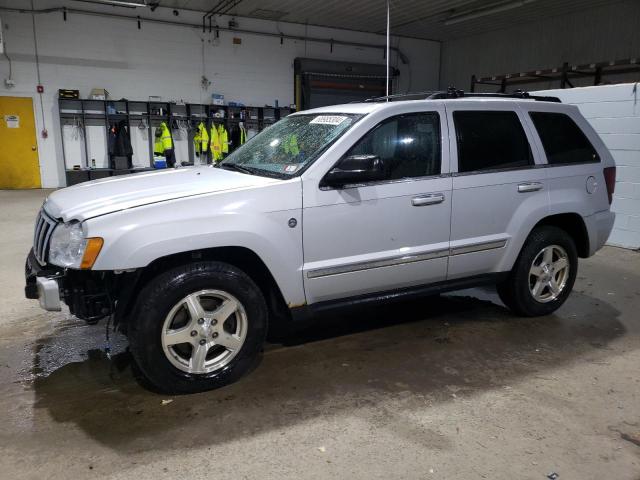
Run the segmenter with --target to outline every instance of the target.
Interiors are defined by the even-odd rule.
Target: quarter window
[[[544,112],[530,112],[530,115],[542,142],[546,155],[548,164],[565,164],[599,162],[600,159],[596,151],[583,132],[570,117],[564,114]]]
[[[525,133],[517,114],[512,111],[454,111],[453,116],[456,132],[458,155],[458,172],[469,172],[486,170],[518,168],[533,164],[533,159],[530,147]]]
[[[386,180],[392,180],[440,174],[441,162],[440,127],[439,115],[434,112],[407,114],[393,117],[382,122],[358,141],[346,155],[376,155],[382,160],[386,171]]]

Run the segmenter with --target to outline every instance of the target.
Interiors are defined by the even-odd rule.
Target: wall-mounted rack
[[[94,179],[143,171],[153,170],[153,152],[155,128],[165,121],[169,127],[176,147],[178,139],[187,143],[186,150],[178,161],[184,164],[196,164],[196,159],[193,138],[198,124],[203,121],[209,130],[213,124],[223,123],[228,130],[242,121],[247,129],[256,133],[293,112],[289,107],[264,107],[191,104],[181,104],[166,102],[127,100],[62,99],[58,101],[60,124],[60,134],[67,186]],[[132,142],[134,153],[134,165],[130,168],[110,168],[108,160],[108,142],[110,125],[124,120],[131,135],[138,128],[143,134],[144,141]],[[65,126],[72,126],[76,135],[75,141],[80,142],[78,158],[69,158],[72,154],[65,145]],[[92,130],[92,134],[88,136],[88,127],[103,127],[104,137],[95,135],[96,129]],[[238,146],[230,144],[230,152]]]
[[[559,81],[559,88],[574,88],[573,79],[593,77],[593,85],[601,85],[605,80],[605,76],[635,73],[640,73],[640,59],[633,58],[578,65],[572,65],[565,62],[561,67],[514,73],[480,77],[472,74],[470,89],[473,93],[478,85],[485,85],[498,87],[498,92],[505,93],[508,87],[520,85],[554,81]]]

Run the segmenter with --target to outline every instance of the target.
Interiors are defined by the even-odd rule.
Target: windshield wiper
[[[274,178],[283,179],[290,178],[285,174],[281,173],[259,168],[255,167],[247,167],[242,165],[231,163],[222,163],[217,165],[217,168],[225,168],[230,170],[234,170],[239,172],[253,175],[264,176]]]
[[[230,170],[234,170],[243,173],[253,175],[255,174],[255,172],[248,168],[237,164],[229,163],[222,163],[218,165],[217,164],[217,168],[222,168]]]

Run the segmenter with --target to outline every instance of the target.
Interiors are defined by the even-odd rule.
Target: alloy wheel
[[[537,254],[532,263],[529,273],[529,284],[530,292],[535,300],[542,303],[546,303],[557,299],[563,291],[568,281],[571,267],[568,254],[564,248],[558,245],[551,245],[544,248]]]
[[[162,329],[161,337],[164,353],[173,366],[186,373],[195,374],[207,374],[227,366],[241,349],[247,336],[248,322],[245,308],[234,296],[225,291],[209,289],[195,292],[188,295],[175,304],[166,317]]]

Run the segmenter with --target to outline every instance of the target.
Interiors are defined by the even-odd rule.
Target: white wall
[[[57,89],[62,88],[79,89],[82,97],[87,97],[91,88],[106,88],[114,99],[146,100],[150,95],[159,95],[165,99],[207,103],[212,92],[225,94],[225,99],[256,105],[273,104],[276,98],[281,106],[293,103],[293,60],[297,57],[305,57],[384,64],[382,51],[378,49],[334,45],[332,54],[328,44],[287,40],[280,46],[280,39],[239,33],[220,32],[219,40],[197,28],[143,22],[142,29],[138,30],[135,20],[107,18],[69,13],[66,23],[61,13],[35,15],[40,61],[41,81],[45,88],[44,101],[44,119],[40,112],[39,99],[35,91],[37,85],[31,15],[0,10],[8,52],[13,60],[13,77],[17,86],[8,90],[0,83],[0,95],[33,96],[38,130],[43,129],[43,119],[49,132],[49,139],[39,138],[39,152],[43,187],[56,187],[65,185],[57,107]],[[404,65],[392,54],[390,62],[400,70],[399,91],[435,89],[438,83],[440,43],[406,38],[394,38],[393,42],[409,57],[410,65]],[[365,43],[372,45],[384,45],[384,36],[350,31],[239,18],[239,28]],[[168,19],[195,24],[201,23],[201,14],[181,10],[179,18],[173,17],[170,10],[158,8],[156,12],[100,7],[80,2],[39,0],[35,2],[36,9],[65,5],[71,7]],[[26,2],[19,0],[0,0],[0,7],[24,7]],[[0,56],[0,81],[8,76],[8,62]],[[204,92],[199,85],[203,73],[214,83]],[[242,45],[232,45],[234,35],[242,39]],[[222,18],[219,24],[226,25],[228,19]]]
[[[442,47],[441,88],[452,85],[465,90],[469,88],[471,75],[475,74],[479,77],[529,71],[540,69],[559,67],[565,62],[580,64],[637,57],[640,51],[640,3],[636,0],[612,1],[606,5],[561,16],[549,17],[539,21],[514,25],[508,28],[444,42]],[[532,89],[559,88],[559,81],[552,83],[538,83],[533,86],[518,86],[517,88]],[[579,85],[593,85],[593,77],[575,83]],[[483,87],[479,91],[496,91],[496,87]],[[636,74],[627,80],[636,80],[640,78],[640,72]],[[612,81],[621,77],[611,77]]]
[[[616,185],[612,210],[617,213],[614,228],[608,241],[609,244],[635,249],[640,248],[640,93],[640,84],[629,84],[540,91],[539,94],[557,96],[565,103],[576,105],[598,133],[614,157],[617,168]]]

